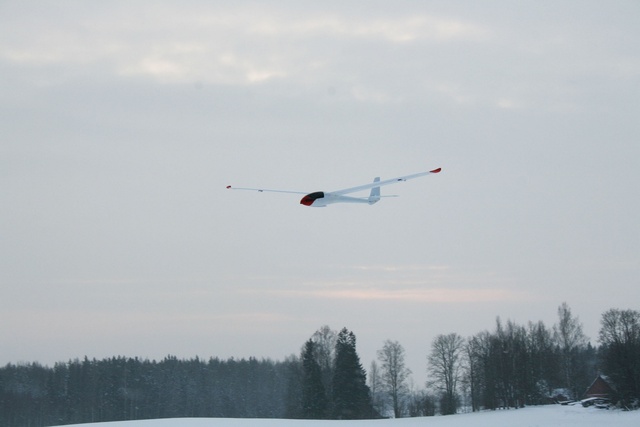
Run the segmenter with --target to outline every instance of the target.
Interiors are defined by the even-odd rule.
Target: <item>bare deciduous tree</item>
[[[441,414],[446,415],[456,413],[458,397],[457,394],[457,386],[461,376],[461,358],[464,342],[463,338],[456,333],[452,333],[447,335],[439,335],[433,340],[431,352],[428,357],[428,372],[432,378],[430,384],[434,386],[442,394],[441,405]]]
[[[402,401],[408,391],[406,381],[411,372],[405,365],[405,349],[396,341],[386,340],[382,349],[377,351],[378,359],[381,363],[381,377],[384,388],[391,400],[395,418],[400,418],[402,415]]]
[[[558,312],[559,322],[553,327],[554,335],[554,339],[560,350],[563,379],[567,388],[573,392],[575,398],[581,390],[576,390],[575,371],[576,373],[576,352],[584,348],[588,341],[582,330],[582,324],[578,317],[573,316],[567,303],[563,302],[558,308]]]
[[[380,369],[378,365],[374,359],[371,363],[370,368],[368,374],[368,384],[370,389],[372,401],[374,408],[378,413],[383,414],[385,411],[385,398],[384,393],[382,389],[382,383]]]
[[[311,338],[314,344],[314,356],[321,368],[323,384],[328,395],[331,395],[332,391],[332,382],[335,354],[335,350],[337,338],[337,332],[331,329],[328,325],[324,325],[315,332]]]

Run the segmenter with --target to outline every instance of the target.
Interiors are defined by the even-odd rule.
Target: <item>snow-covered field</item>
[[[567,427],[571,426],[592,427],[614,426],[619,427],[640,427],[640,411],[625,412],[618,410],[608,410],[592,408],[584,408],[579,405],[571,406],[550,405],[547,406],[463,414],[420,418],[408,418],[393,420],[329,421],[266,419],[241,419],[187,418],[116,422],[93,424],[84,424],[80,426],[107,427],[280,427],[301,427],[305,426],[320,427],[361,427],[365,426],[384,427],[540,427]]]

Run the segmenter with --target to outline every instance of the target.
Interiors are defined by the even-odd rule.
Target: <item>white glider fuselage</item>
[[[381,181],[379,177],[376,177],[373,182],[359,186],[330,192],[318,191],[306,194],[301,192],[280,190],[273,190],[257,188],[242,188],[227,186],[227,189],[246,190],[250,190],[262,192],[276,192],[300,194],[305,194],[300,201],[300,204],[311,207],[325,207],[331,204],[340,203],[356,203],[373,205],[378,202],[382,196],[380,194],[380,187],[400,182],[419,177],[441,172],[441,167],[433,170]],[[365,190],[371,190],[369,197],[361,197],[347,196],[347,194]]]
[[[334,193],[318,191],[318,192],[311,193],[301,198],[300,204],[312,207],[325,207],[330,204],[339,203],[358,203],[373,204],[380,200],[378,199],[373,199],[353,197],[340,195]]]
[[[325,207],[330,204],[339,203],[359,203],[374,204],[380,200],[380,178],[376,177],[372,183],[361,186],[362,188],[342,190],[331,192],[326,192],[320,191],[307,194],[301,199],[300,204],[312,207]],[[346,196],[342,194],[368,189],[371,188],[370,196],[367,198]]]

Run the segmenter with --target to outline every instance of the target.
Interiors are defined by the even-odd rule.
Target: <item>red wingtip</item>
[[[441,168],[437,168],[437,169],[432,170],[429,172],[434,173],[439,173],[441,170]]]
[[[232,188],[231,185],[226,186],[227,189],[231,189]]]

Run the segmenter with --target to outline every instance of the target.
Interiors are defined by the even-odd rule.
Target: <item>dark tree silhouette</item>
[[[366,374],[361,364],[356,351],[356,336],[344,327],[339,333],[336,345],[335,367],[333,379],[333,417],[337,419],[366,419],[375,417],[368,386],[366,384]]]
[[[602,315],[601,326],[599,333],[599,340],[602,346],[601,351],[604,372],[608,375],[613,382],[623,404],[627,405],[635,399],[640,399],[640,311],[630,310],[610,309]]]
[[[326,416],[326,411],[328,406],[326,392],[323,384],[321,367],[315,358],[315,344],[311,339],[306,342],[303,350],[302,359],[302,417],[308,419],[324,419]]]

